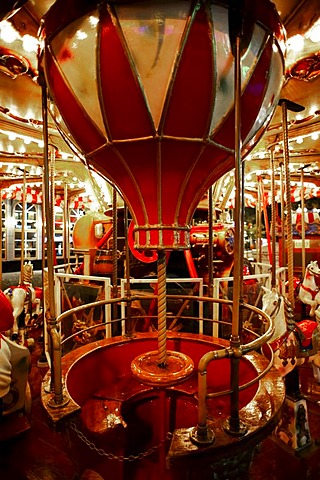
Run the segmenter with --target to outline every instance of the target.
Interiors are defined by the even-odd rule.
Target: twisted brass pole
[[[285,180],[286,214],[286,243],[287,255],[288,277],[288,299],[293,309],[295,300],[294,297],[294,270],[293,247],[292,224],[291,194],[290,170],[289,167],[289,149],[288,142],[287,119],[287,106],[285,101],[282,101],[281,104],[282,109],[283,125],[283,133],[284,155]]]
[[[280,168],[280,188],[281,210],[281,230],[282,240],[281,265],[283,268],[286,264],[287,259],[286,254],[286,242],[285,221],[285,211],[284,186],[285,179],[284,176],[284,167],[283,160],[282,158],[279,164]]]
[[[165,367],[166,363],[167,356],[166,341],[166,256],[165,251],[161,250],[162,251],[158,251],[158,261],[157,265],[158,285],[158,367]]]

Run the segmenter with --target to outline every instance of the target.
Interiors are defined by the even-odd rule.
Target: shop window
[[[14,226],[15,224],[14,233],[14,258],[17,259],[21,258],[22,254],[22,249],[24,249],[23,256],[26,259],[33,259],[37,257],[37,205],[29,203],[26,203],[24,212],[22,203],[17,203],[14,207]],[[23,220],[24,222],[24,236],[23,233]]]

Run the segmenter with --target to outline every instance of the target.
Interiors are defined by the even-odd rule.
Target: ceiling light
[[[82,40],[87,38],[87,34],[83,31],[82,30],[78,30],[76,33],[76,36],[78,40]]]
[[[23,47],[26,52],[37,52],[38,50],[39,44],[38,40],[34,37],[28,34],[27,34],[22,37],[22,43]]]
[[[17,31],[12,27],[11,23],[7,21],[4,21],[0,23],[0,36],[3,41],[7,43],[12,43],[17,39],[19,38],[19,35]]]
[[[296,52],[298,52],[302,50],[304,45],[304,40],[303,36],[299,35],[294,35],[294,36],[288,39],[288,50],[292,50]]]
[[[317,106],[316,105],[312,105],[309,110],[310,112],[310,114],[314,114],[319,110]]]
[[[316,22],[314,26],[309,30],[308,35],[307,35],[311,42],[317,43],[320,42],[320,20],[317,22]]]
[[[319,136],[319,133],[317,132],[313,132],[311,135],[311,139],[316,140],[318,140]]]
[[[95,27],[98,24],[99,20],[98,18],[94,16],[90,16],[89,19],[89,23],[90,21],[91,26]]]

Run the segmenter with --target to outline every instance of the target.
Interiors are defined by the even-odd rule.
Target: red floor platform
[[[0,480],[97,480],[102,478],[91,471],[78,471],[76,463],[70,455],[68,436],[62,431],[56,431],[51,427],[40,400],[40,386],[47,369],[46,367],[40,367],[38,361],[42,351],[42,344],[37,341],[32,352],[32,365],[29,377],[32,396],[32,405],[28,428],[23,431],[17,430],[18,435],[8,440],[0,441]],[[285,479],[314,480],[319,480],[320,476],[320,387],[313,378],[311,366],[307,364],[300,367],[300,376],[303,393],[309,395],[311,399],[308,404],[309,425],[313,444],[298,451],[294,451],[281,444],[277,443],[271,436],[258,445],[249,471],[244,473],[238,480],[281,480]],[[104,480],[118,480],[107,478]],[[23,422],[20,418],[21,428]]]

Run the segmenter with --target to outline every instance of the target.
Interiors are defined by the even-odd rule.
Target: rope
[[[288,299],[290,302],[293,309],[294,307],[295,300],[294,297],[294,266],[293,247],[292,224],[291,197],[291,187],[290,180],[289,159],[288,135],[287,126],[287,108],[284,100],[281,104],[282,108],[283,122],[283,134],[285,174],[286,196],[286,238],[288,274]]]
[[[167,355],[166,348],[166,256],[164,251],[158,251],[158,258],[157,270],[158,278],[158,365],[165,368]]]

